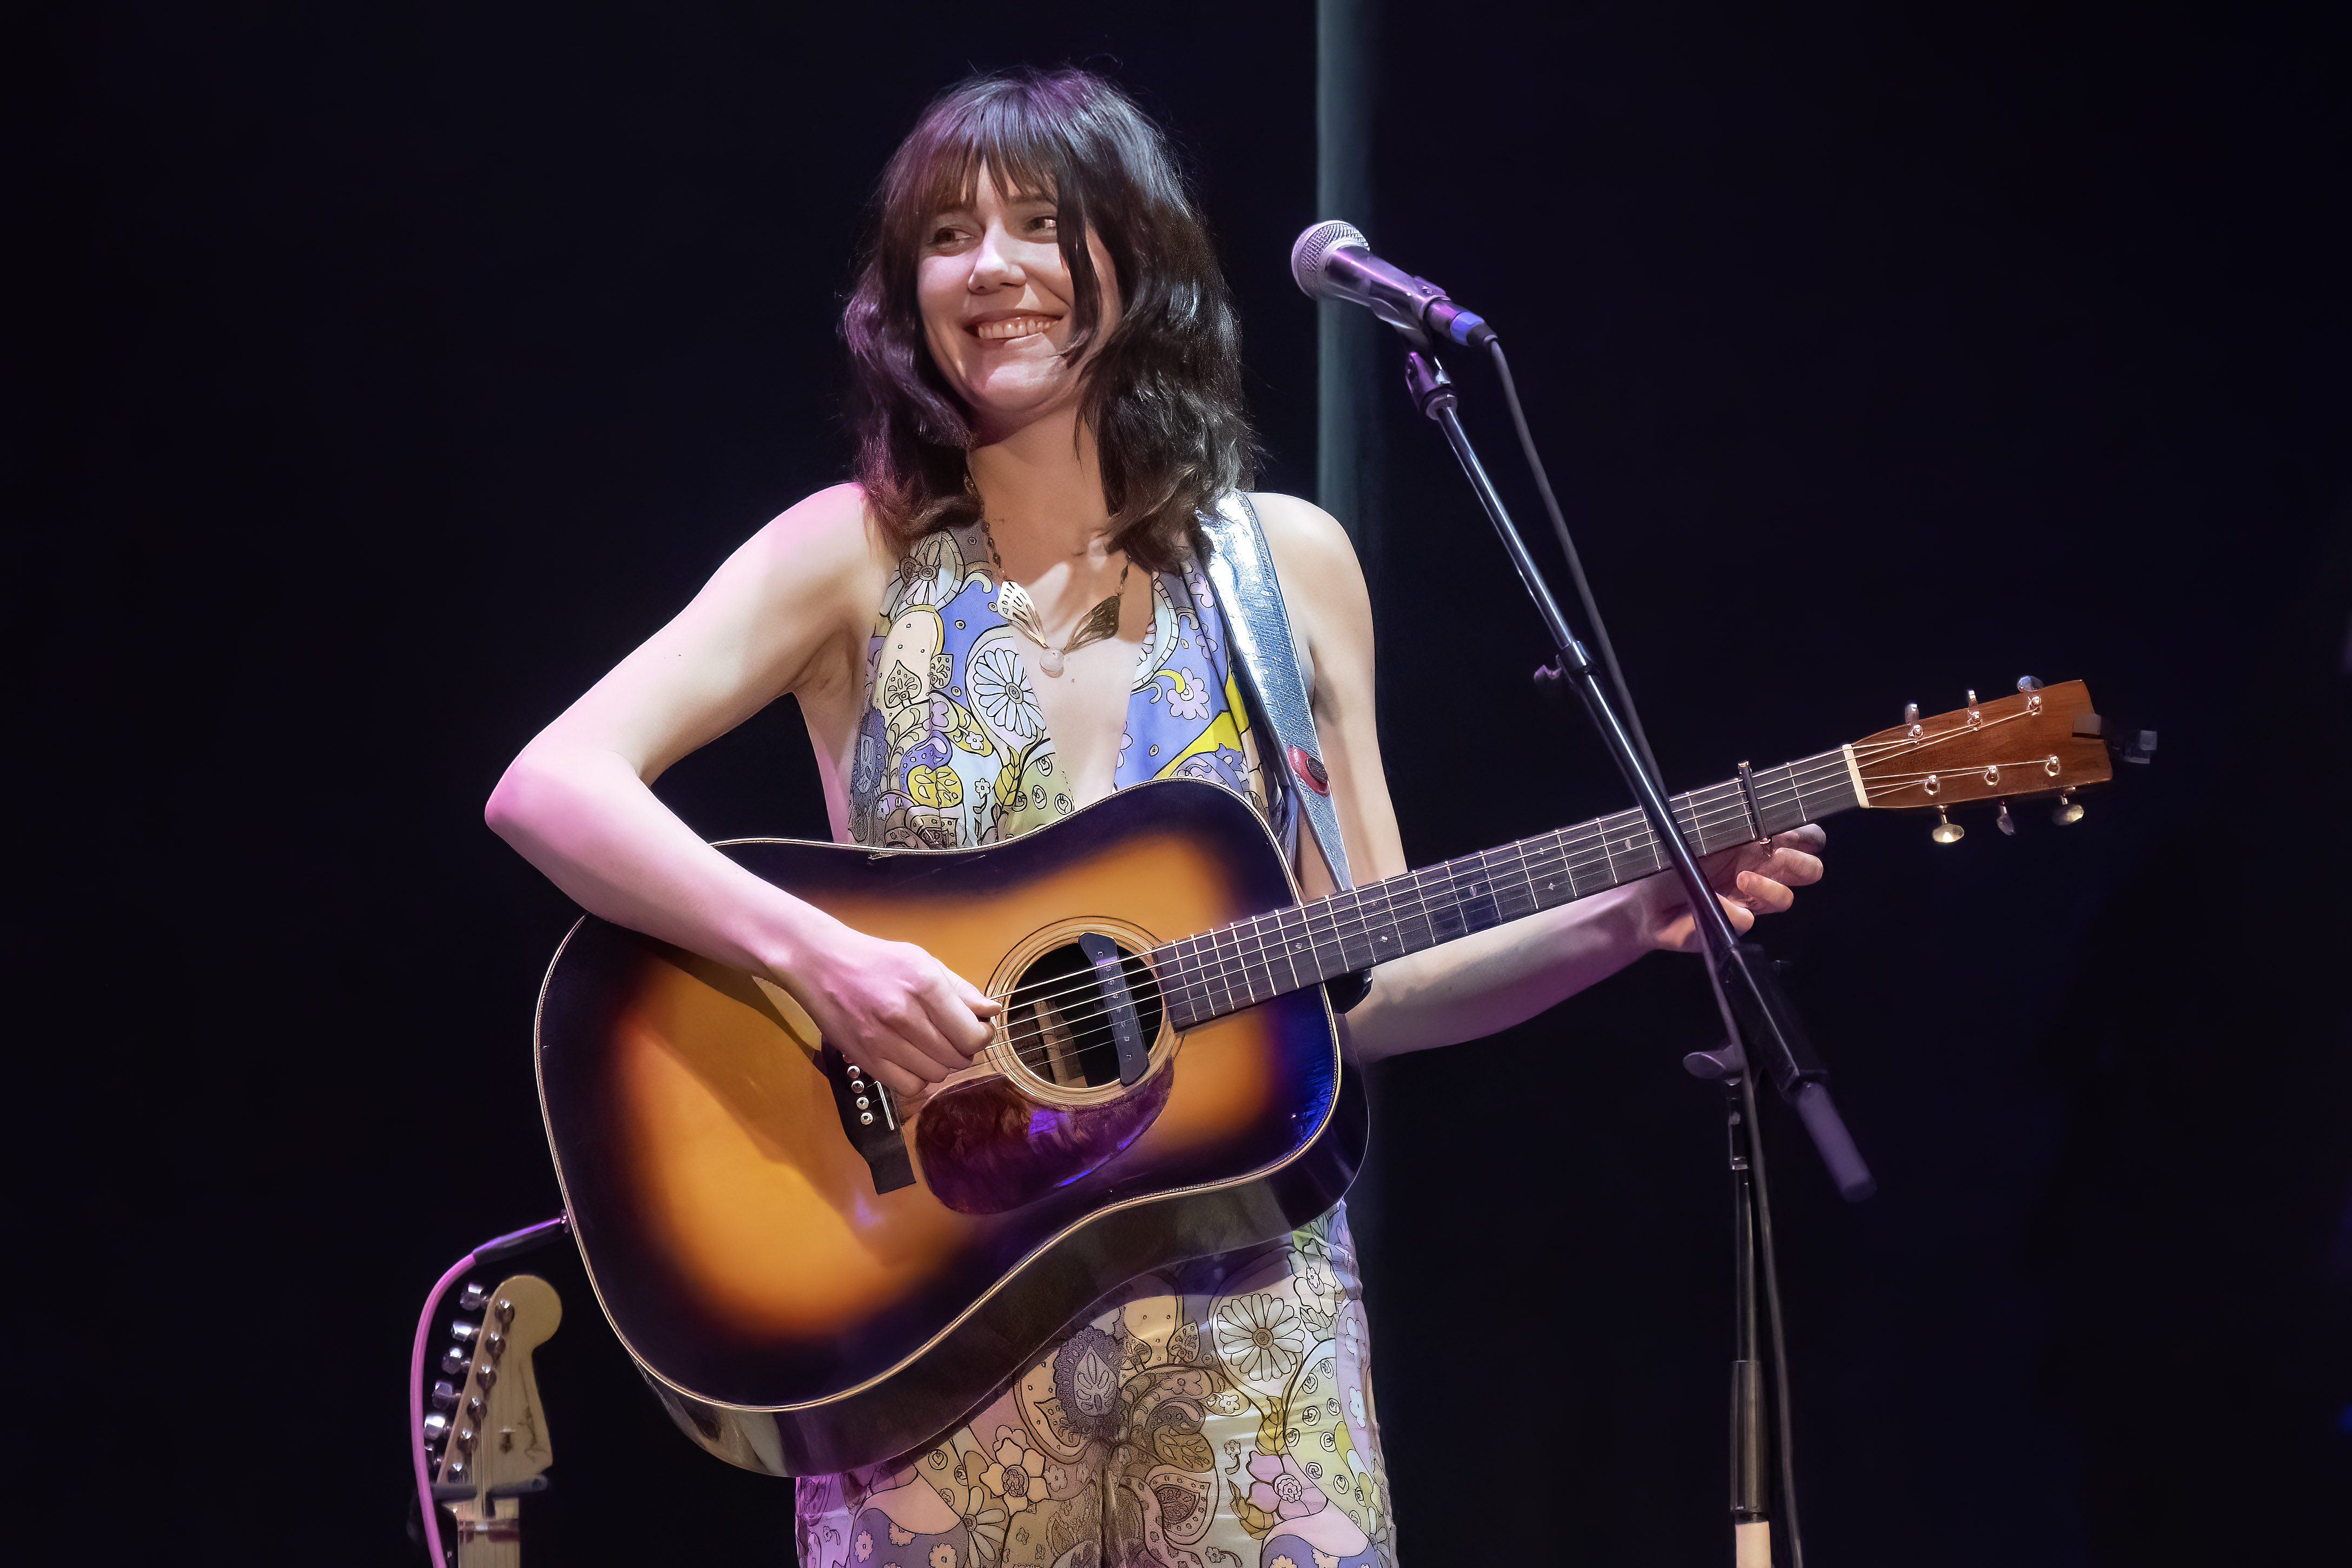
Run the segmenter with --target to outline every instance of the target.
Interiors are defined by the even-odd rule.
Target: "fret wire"
[[[1586,876],[1605,865],[1603,887],[1634,880],[1619,870],[1620,857],[1654,875],[1670,862],[1640,811],[1633,810],[1431,868],[1423,868],[1302,906],[1299,926],[1321,971],[1325,941],[1337,950],[1344,973],[1357,967],[1349,944],[1357,941],[1370,963],[1394,956],[1368,937],[1374,922],[1383,915],[1402,952],[1436,944],[1450,915],[1465,934],[1472,929],[1460,881],[1467,862],[1474,860],[1483,898],[1499,914],[1491,855],[1508,852],[1527,888],[1531,912],[1550,907],[1536,880],[1540,870],[1557,889],[1563,879],[1571,896],[1584,896]],[[1283,988],[1272,967],[1261,917],[1251,917],[1246,947],[1237,922],[1222,941],[1213,938],[1205,954],[1197,942],[1173,944],[1170,949],[1188,998],[1195,994],[1213,1010],[1234,998],[1233,973],[1238,971],[1250,1005],[1263,998],[1248,967],[1253,957],[1265,972],[1268,997],[1329,977],[1303,979],[1285,942],[1292,985]],[[1811,796],[1841,794],[1838,776],[1844,772],[1843,753],[1831,752],[1752,775],[1759,815],[1791,807],[1809,819]],[[1713,827],[1747,815],[1737,782],[1705,787],[1674,798],[1669,803],[1678,830],[1703,853],[1714,852]],[[1417,921],[1431,942],[1415,946],[1407,921]]]

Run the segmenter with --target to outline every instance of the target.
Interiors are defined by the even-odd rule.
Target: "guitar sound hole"
[[[1026,1067],[1048,1082],[1073,1089],[1118,1083],[1120,1072],[1108,987],[1083,949],[1073,942],[1044,953],[1024,970],[1011,995],[1007,1028],[1013,1049]],[[1147,1050],[1160,1030],[1162,1009],[1150,967],[1140,956],[1120,949],[1129,998],[1134,1006],[1140,1039]]]

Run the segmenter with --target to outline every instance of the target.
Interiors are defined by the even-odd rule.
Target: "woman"
[[[701,841],[647,788],[667,767],[788,692],[797,698],[821,765],[837,841],[946,847],[1013,837],[1137,780],[1181,772],[1219,780],[1283,819],[1226,654],[1221,608],[1201,575],[1196,515],[1245,483],[1250,440],[1240,403],[1236,322],[1210,245],[1159,133],[1120,92],[1088,73],[978,78],[944,94],[890,162],[845,327],[856,389],[857,479],[798,503],[744,544],[684,611],[530,743],[488,801],[489,824],[589,910],[784,986],[844,1051],[902,1096],[919,1096],[983,1047],[997,1004],[916,946],[869,938],[751,875]],[[798,1483],[803,1563],[850,1568],[1159,1562],[1368,1564],[1395,1560],[1357,1279],[1343,1207],[1273,1246],[1147,1276],[1100,1304],[977,1416],[898,1463]],[[1358,1061],[1482,1036],[1522,1020],[1654,948],[1693,946],[1693,923],[1671,878],[1657,878],[1384,966],[1341,1028]],[[1373,723],[1372,620],[1361,571],[1338,523],[1299,499],[1254,497],[1306,658],[1314,715],[1350,863],[1360,880],[1406,870]],[[1719,856],[1711,868],[1740,927],[1820,876],[1817,829]],[[1333,886],[1319,853],[1302,849],[1297,872],[1310,895]]]

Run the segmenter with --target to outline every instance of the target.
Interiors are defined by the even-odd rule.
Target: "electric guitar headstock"
[[[1922,719],[1916,704],[1908,705],[1904,723],[1857,740],[1846,748],[1866,807],[1937,810],[1940,821],[1930,835],[1939,843],[1956,842],[1966,831],[1946,814],[1952,806],[1988,800],[2000,802],[1997,824],[2005,834],[2016,831],[2009,812],[2010,801],[2054,796],[2053,821],[2070,825],[2084,814],[2075,792],[2112,779],[2111,747],[2130,762],[2146,762],[2156,747],[2155,731],[2140,731],[2126,744],[2117,742],[2080,680],[2045,686],[2029,676],[2020,681],[2014,694],[1981,703],[1973,690],[1965,707]]]
[[[436,1385],[434,1401],[446,1409],[441,1424],[446,1438],[436,1476],[435,1497],[450,1508],[457,1521],[457,1568],[520,1568],[520,1496],[542,1488],[551,1456],[546,1422],[536,1385],[531,1353],[553,1334],[562,1317],[560,1300],[551,1286],[535,1275],[510,1276],[486,1295],[469,1288],[465,1304],[481,1314],[477,1322],[454,1325],[459,1341],[443,1364],[454,1373],[467,1343],[462,1385]]]

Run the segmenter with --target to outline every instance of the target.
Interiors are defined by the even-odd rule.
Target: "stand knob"
[[[1939,844],[1949,844],[1958,841],[1965,834],[1965,828],[1950,822],[1943,809],[1938,807],[1939,824],[1931,831],[1931,840]]]
[[[2082,803],[2071,801],[2067,793],[2062,792],[2052,814],[2052,821],[2058,825],[2070,825],[2080,821],[2085,811]]]

